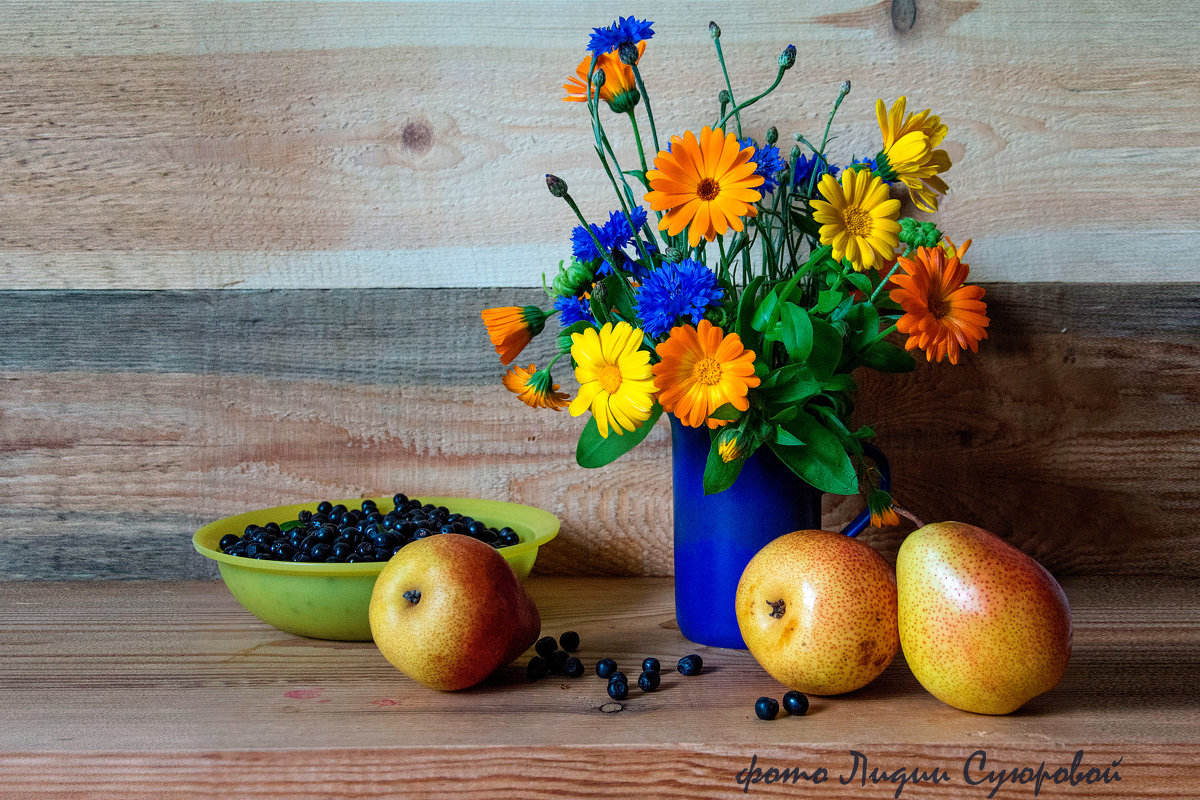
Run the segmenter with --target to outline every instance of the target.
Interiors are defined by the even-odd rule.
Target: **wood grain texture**
[[[238,511],[330,497],[407,493],[505,499],[546,508],[563,519],[563,533],[538,556],[539,574],[670,575],[671,549],[669,437],[665,425],[618,463],[594,472],[574,465],[580,419],[527,409],[498,385],[500,368],[475,317],[481,307],[533,300],[529,291],[495,289],[458,294],[433,290],[217,292],[0,292],[7,321],[0,342],[0,579],[214,577],[215,571],[190,549],[189,536],[200,524]],[[1196,411],[1200,388],[1200,286],[1018,285],[988,285],[992,338],[961,366],[923,364],[910,377],[863,376],[857,420],[874,425],[894,464],[898,499],[927,521],[957,519],[992,529],[1061,574],[1195,574],[1200,567],[1200,423]],[[853,516],[859,501],[827,497],[825,525],[835,529]],[[869,531],[870,542],[892,558],[904,530]],[[546,351],[536,349],[521,358],[544,365]],[[570,372],[559,369],[555,377],[572,392]],[[474,331],[469,338],[452,339],[449,332]]]
[[[221,585],[212,582],[10,583],[0,586],[0,697],[7,719],[0,731],[0,795],[13,798],[288,797],[728,797],[741,790],[735,778],[757,754],[759,768],[826,767],[832,776],[825,786],[755,785],[753,795],[891,798],[894,785],[838,785],[858,749],[879,769],[942,767],[953,777],[939,790],[910,784],[901,796],[984,796],[962,780],[962,764],[975,749],[986,749],[989,767],[1066,766],[1080,749],[1086,765],[1103,768],[1120,759],[1119,783],[1043,787],[1041,797],[1123,798],[1194,797],[1199,703],[1192,683],[1200,658],[1200,625],[1194,581],[1092,577],[1064,583],[1076,617],[1073,660],[1061,685],[1006,718],[970,715],[943,705],[921,689],[900,658],[866,689],[836,698],[813,698],[808,716],[763,723],[753,717],[754,698],[783,692],[746,652],[698,647],[684,640],[675,628],[670,580],[540,579],[528,582],[549,634],[574,629],[582,635],[580,655],[590,664],[603,655],[631,664],[652,653],[667,665],[688,651],[704,655],[706,671],[693,679],[666,670],[661,690],[612,705],[595,676],[528,683],[520,660],[475,689],[449,694],[428,691],[394,670],[371,644],[305,640],[265,626],[240,608]],[[1033,797],[1033,786],[1004,786],[998,797]]]
[[[560,103],[560,86],[580,58],[589,30],[613,18],[605,4],[484,3],[108,2],[82,4],[48,0],[6,3],[0,34],[0,217],[0,283],[9,288],[250,288],[534,285],[566,255],[572,212],[546,194],[541,176],[550,170],[566,178],[589,217],[604,215],[613,202],[578,106]],[[771,82],[777,53],[790,41],[799,47],[800,63],[770,101],[747,111],[748,130],[759,135],[769,124],[817,138],[837,86],[848,77],[855,87],[836,124],[835,160],[876,152],[873,100],[907,93],[918,108],[933,105],[950,127],[951,192],[938,219],[956,239],[975,237],[975,276],[988,281],[1190,281],[1198,228],[1185,198],[1200,179],[1200,104],[1194,79],[1200,60],[1189,3],[1161,3],[928,0],[919,4],[841,0],[811,6],[772,0],[719,16],[736,89],[741,97]],[[643,64],[663,135],[709,122],[720,77],[702,14],[690,3],[670,2],[647,9],[658,31]],[[624,129],[612,133],[627,168],[635,150]]]

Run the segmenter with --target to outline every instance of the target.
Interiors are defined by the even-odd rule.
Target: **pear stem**
[[[896,513],[914,523],[917,528],[921,528],[925,526],[923,522],[911,512],[893,500],[892,506]]]

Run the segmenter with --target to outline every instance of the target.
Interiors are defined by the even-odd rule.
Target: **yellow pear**
[[[470,536],[448,533],[420,539],[407,545],[386,564],[376,581],[369,607],[369,623],[375,643],[386,659],[415,680],[436,690],[453,691],[473,686],[513,660],[533,644],[541,631],[539,610],[503,556],[492,547]]]
[[[922,686],[943,702],[960,709],[981,714],[1007,714],[1057,685],[1065,672],[1071,652],[1072,628],[1069,604],[1058,583],[1037,561],[981,528],[957,522],[941,522],[924,526],[910,534],[901,545],[897,561],[900,642],[908,665]]]
[[[788,687],[808,694],[831,695],[853,691],[875,679],[892,661],[898,649],[896,581],[892,569],[876,551],[855,539],[829,531],[807,530],[786,534],[768,543],[746,565],[737,588],[735,605],[740,631],[751,654],[770,675]]]

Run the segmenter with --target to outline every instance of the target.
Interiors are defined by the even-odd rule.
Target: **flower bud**
[[[768,145],[774,145],[778,140],[778,129],[774,126],[770,126],[765,133],[765,140]]]
[[[778,60],[780,68],[784,70],[788,70],[795,64],[797,51],[793,44],[789,44],[780,55]]]
[[[632,66],[637,64],[639,57],[638,47],[632,41],[625,41],[620,44],[618,49],[619,57],[624,64]]]
[[[546,174],[545,178],[547,186],[551,194],[556,197],[564,197],[567,193],[567,184],[560,178],[551,174]]]
[[[664,262],[668,263],[677,264],[683,261],[686,256],[686,251],[678,247],[668,247],[663,255]]]
[[[710,21],[708,27],[711,38],[715,40],[720,38],[721,34],[721,30],[715,21]]]
[[[562,266],[552,282],[552,288],[557,296],[566,297],[574,297],[580,295],[595,277],[594,271],[589,265],[581,263],[573,259],[569,265]]]
[[[572,346],[573,342],[571,334],[564,332],[559,333],[556,338],[556,344],[558,352],[563,353],[569,352]]]
[[[731,101],[731,96],[728,90],[722,88],[718,95],[719,102],[723,104],[729,104]]]
[[[840,89],[840,93],[842,97],[846,96],[850,92],[851,88],[851,83],[849,80],[845,80],[841,85]]]
[[[594,70],[591,80],[592,85],[598,90],[606,83],[606,75],[603,69],[598,68]]]
[[[801,151],[799,145],[793,145],[790,152],[790,159],[794,161],[800,157]]]

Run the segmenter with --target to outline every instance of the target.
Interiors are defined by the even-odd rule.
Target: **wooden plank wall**
[[[590,216],[609,208],[578,106],[561,103],[559,86],[581,56],[588,30],[619,12],[654,18],[657,32],[644,64],[661,130],[706,122],[718,74],[703,15],[718,15],[736,88],[766,86],[783,44],[799,46],[799,66],[750,124],[815,134],[842,79],[855,85],[839,117],[835,157],[874,152],[873,99],[907,92],[919,108],[932,104],[950,126],[951,192],[938,219],[953,237],[974,237],[972,275],[988,287],[993,337],[962,367],[922,367],[914,377],[865,379],[858,417],[875,425],[896,467],[900,498],[925,519],[963,518],[1002,533],[1060,573],[1194,574],[1200,562],[1198,399],[1200,287],[1191,266],[1199,238],[1190,199],[1200,178],[1199,46],[1187,3],[917,1],[798,4],[777,1],[737,5],[558,3],[4,3],[0,18],[0,578],[187,578],[216,574],[189,551],[188,536],[203,520],[275,503],[396,491],[489,497],[537,504],[561,515],[565,529],[537,566],[543,574],[670,574],[669,443],[664,429],[616,466],[589,472],[572,465],[578,419],[525,409],[505,392],[477,316],[480,307],[537,300],[541,275],[565,256],[571,213],[544,191],[543,172],[562,174]],[[870,541],[893,555],[902,531],[871,531]],[[829,502],[828,525],[848,519],[854,502]]]

